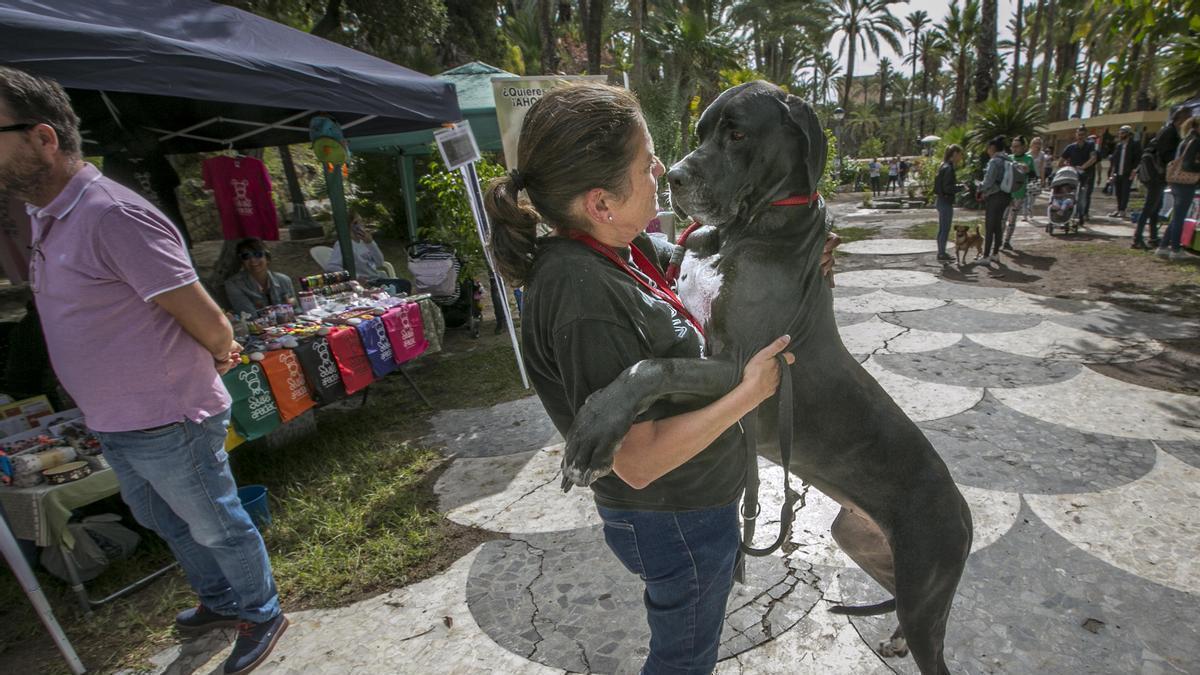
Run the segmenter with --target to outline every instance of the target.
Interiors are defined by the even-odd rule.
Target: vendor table
[[[119,487],[115,473],[110,469],[102,469],[80,480],[58,485],[44,484],[27,488],[0,487],[0,503],[3,507],[15,538],[33,540],[39,546],[54,546],[61,550],[74,592],[84,613],[89,614],[92,609],[140,588],[177,565],[173,563],[100,600],[92,600],[78,575],[73,558],[69,553],[75,542],[67,526],[72,509],[90,504],[119,492]]]

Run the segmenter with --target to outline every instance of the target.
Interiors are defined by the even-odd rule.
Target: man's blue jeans
[[[138,522],[166,540],[202,603],[215,612],[255,622],[267,621],[280,613],[278,598],[268,556],[260,534],[241,505],[224,446],[230,414],[227,410],[200,423],[187,421],[152,430],[98,434],[105,458],[116,473],[123,498]]]
[[[643,579],[646,586],[644,598],[651,635],[649,656],[641,671],[643,675],[709,675],[714,669],[739,543],[737,505],[737,501],[725,507],[681,512],[626,511],[597,507],[603,522],[606,542],[626,568]]]

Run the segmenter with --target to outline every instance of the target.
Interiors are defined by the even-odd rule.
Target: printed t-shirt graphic
[[[268,172],[262,161],[251,157],[217,156],[204,161],[202,170],[205,186],[212,190],[220,213],[224,238],[228,240],[255,237],[267,240],[279,240],[277,213],[271,195],[272,186]]]
[[[429,344],[425,337],[424,327],[420,307],[417,303],[410,302],[396,307],[384,314],[382,320],[392,347],[396,363],[403,363],[419,356],[425,351]]]
[[[231,413],[233,423],[239,434],[247,440],[252,440],[264,436],[279,426],[281,422],[278,408],[270,391],[267,379],[263,370],[257,363],[237,366],[221,377],[233,401]]]
[[[327,338],[339,369],[347,394],[351,395],[363,389],[374,381],[373,372],[358,331],[352,328],[339,328],[331,332]]]
[[[385,326],[381,318],[377,317],[360,324],[356,327],[362,341],[367,359],[376,378],[381,378],[395,370],[399,366],[395,360],[393,350],[388,338]]]
[[[302,341],[294,351],[304,373],[311,395],[319,404],[328,404],[345,397],[346,393],[338,367],[326,338],[318,336]]]
[[[285,349],[268,352],[260,364],[265,371],[283,422],[288,422],[314,407],[315,403],[309,392],[304,373],[294,351]]]

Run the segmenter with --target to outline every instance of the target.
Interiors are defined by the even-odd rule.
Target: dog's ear
[[[803,163],[798,170],[804,183],[801,188],[803,194],[810,194],[816,191],[825,170],[827,154],[827,143],[823,128],[818,118],[810,105],[800,97],[790,94],[784,94],[782,101],[787,110],[787,121],[800,135],[799,145],[796,149]]]

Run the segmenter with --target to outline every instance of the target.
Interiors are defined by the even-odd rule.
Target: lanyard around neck
[[[672,307],[694,327],[700,335],[705,336],[702,326],[687,310],[677,295],[671,291],[668,283],[650,261],[636,246],[630,245],[631,257],[640,275],[620,256],[612,249],[585,233],[572,229],[568,231],[568,237],[586,245],[612,262],[631,277],[649,293]]]

